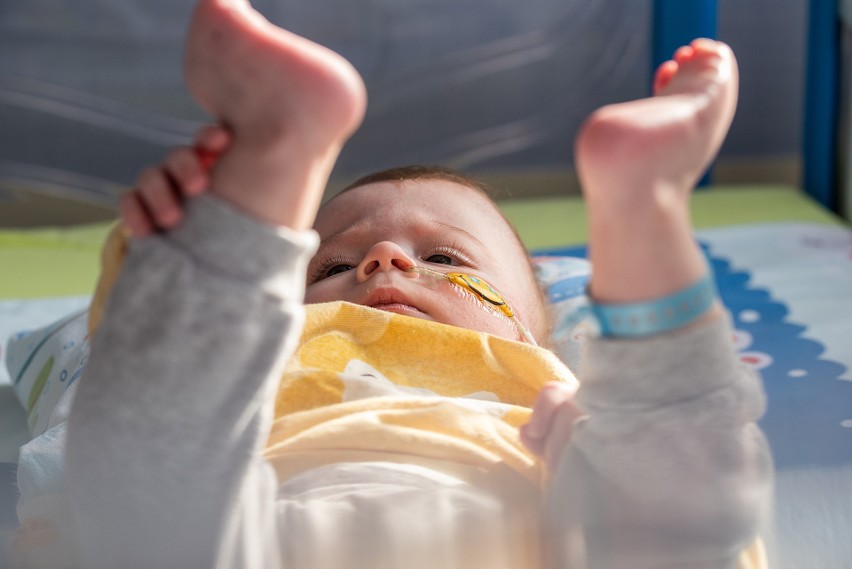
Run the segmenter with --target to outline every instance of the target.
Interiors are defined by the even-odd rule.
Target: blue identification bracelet
[[[684,326],[696,320],[710,308],[717,295],[711,272],[696,283],[671,295],[645,302],[618,304],[599,304],[590,299],[589,309],[598,323],[600,336],[609,337],[642,337],[667,332]]]

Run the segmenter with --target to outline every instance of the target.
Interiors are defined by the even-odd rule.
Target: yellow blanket
[[[340,461],[344,455],[354,460],[418,461],[434,459],[486,469],[510,468],[537,485],[541,482],[540,463],[521,445],[517,428],[528,420],[531,407],[540,388],[547,381],[564,381],[576,386],[574,376],[550,351],[477,332],[341,302],[307,306],[307,320],[300,344],[285,373],[277,395],[275,421],[265,454],[283,479],[307,467]]]

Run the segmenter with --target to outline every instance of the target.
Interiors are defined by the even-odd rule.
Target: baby
[[[524,342],[524,329],[546,346],[549,322],[525,249],[513,229],[476,181],[442,169],[402,168],[368,176],[319,207],[337,153],[363,119],[367,96],[358,73],[337,54],[268,23],[243,0],[199,0],[188,35],[185,66],[190,93],[222,124],[201,129],[193,148],[176,148],[160,166],[145,171],[121,205],[121,217],[135,238],[113,293],[69,418],[67,483],[80,551],[86,566],[381,567],[492,567],[571,566],[624,567],[725,567],[748,562],[742,553],[755,541],[771,471],[765,442],[754,424],[764,405],[758,380],[737,365],[722,308],[706,291],[707,265],[691,234],[689,192],[720,146],[735,112],[738,68],[727,45],[698,39],[658,69],[653,98],[601,108],[583,126],[574,148],[590,220],[591,297],[602,322],[602,337],[591,341],[577,399],[572,375],[545,350]],[[389,380],[396,400],[346,396],[294,410],[287,407],[305,390],[321,386],[312,402],[337,389],[338,378],[299,383],[291,363],[334,359],[324,327],[351,326],[346,334],[371,336],[392,322],[416,341],[407,343],[408,376]],[[441,361],[447,334],[471,349],[458,360],[499,359],[520,388],[493,388],[497,398],[453,393],[453,378],[426,379],[425,365]],[[485,280],[511,304],[515,319],[412,267],[470,274]],[[442,437],[470,436],[467,443],[408,453],[405,447],[436,440],[407,432],[391,441],[373,434],[376,421],[393,429],[413,414]],[[526,486],[537,466],[516,439],[546,466],[540,486]],[[617,314],[644,314],[642,327],[622,327]],[[667,323],[662,305],[676,298],[679,317]],[[432,391],[455,402],[434,407]],[[375,379],[385,371],[371,367],[360,374]],[[360,307],[326,309],[335,300]],[[368,354],[372,362],[385,362],[386,352]]]

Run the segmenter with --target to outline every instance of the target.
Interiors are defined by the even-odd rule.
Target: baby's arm
[[[587,414],[574,425],[571,442],[552,475],[548,518],[554,528],[584,527],[590,567],[735,567],[737,557],[753,543],[765,517],[771,492],[772,468],[768,446],[756,423],[766,406],[759,377],[736,359],[726,318],[719,316],[694,326],[643,339],[595,339],[589,342],[577,403]]]
[[[144,239],[132,240],[126,261],[112,294],[103,322],[94,337],[86,375],[80,382],[69,421],[67,460],[67,488],[86,567],[171,566],[175,567],[252,566],[275,567],[278,560],[275,506],[277,484],[274,472],[259,456],[271,421],[275,390],[284,362],[298,338],[303,316],[302,302],[305,268],[315,246],[315,236],[259,224],[209,195],[188,201],[184,221],[175,229]]]

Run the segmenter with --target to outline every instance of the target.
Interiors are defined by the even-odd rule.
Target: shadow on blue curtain
[[[678,47],[689,44],[693,39],[702,37],[715,39],[717,35],[717,0],[655,0],[653,10],[652,57],[651,66],[652,74],[660,64],[671,58],[673,53]],[[699,188],[711,184],[711,168],[698,183]]]
[[[837,184],[836,127],[838,118],[839,52],[839,36],[838,0],[810,0],[809,9],[803,147],[803,175],[802,184],[805,191],[825,207],[835,212],[839,211]]]

